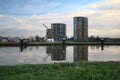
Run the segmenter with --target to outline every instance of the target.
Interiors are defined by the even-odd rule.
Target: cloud
[[[2,14],[0,14],[0,19],[4,17],[4,15]]]
[[[120,22],[120,17],[116,17],[119,16],[120,16],[120,10],[97,10],[99,11],[95,11],[97,12],[96,15],[91,15],[89,16],[90,20],[88,21],[92,22],[90,24],[91,27],[94,26],[95,29],[95,26],[100,28],[98,29],[104,29],[115,28],[119,28]]]
[[[112,17],[115,16],[119,16],[120,12],[119,10],[82,10],[80,11],[75,12],[68,14],[64,15],[60,15],[59,13],[50,14],[49,12],[49,14],[41,15],[33,15],[25,17],[21,18],[23,17],[18,18],[20,17],[12,17],[11,20],[17,23],[17,26],[15,24],[14,26],[18,27],[18,29],[23,29],[28,31],[34,34],[40,34],[42,31],[42,35],[45,35],[46,29],[42,24],[46,24],[50,29],[50,24],[53,23],[57,22],[58,23],[66,23],[67,25],[67,36],[71,36],[74,34],[70,32],[73,32],[73,17],[76,16],[83,16],[83,15],[87,17],[88,17],[89,21],[89,26],[90,32],[89,30],[89,35],[96,33],[98,35],[102,34],[102,35],[106,34],[106,35],[111,33],[112,32],[108,32],[104,31],[107,30],[111,31],[113,29],[119,29],[120,21],[119,23],[120,18],[118,17]],[[92,28],[92,32],[91,30]],[[115,31],[114,32],[115,34]]]
[[[0,29],[4,29],[6,26],[7,25],[0,24]]]
[[[94,9],[101,9],[105,10],[114,9],[120,9],[120,1],[118,0],[100,0],[100,1],[93,3],[90,4],[86,6],[84,6],[85,8]]]
[[[102,31],[103,30],[93,29],[89,29],[89,32],[92,33],[101,33]]]
[[[60,2],[59,1],[55,1],[41,0],[33,0],[35,1],[31,0],[11,0],[13,1],[7,0],[3,0],[5,1],[1,1],[0,5],[1,5],[0,11],[1,10],[0,12],[4,14],[15,15],[29,15],[38,14],[42,14],[51,13],[52,10],[53,12],[55,8],[60,5]]]
[[[120,1],[118,0],[106,0],[106,3],[100,6],[103,6],[104,8],[113,9],[120,9]]]
[[[15,9],[21,8],[20,12],[25,13],[29,13],[32,15],[17,16],[19,15],[8,15],[0,14],[0,25],[1,29],[6,28],[25,30],[29,32],[30,33],[36,34],[40,34],[41,33],[45,35],[46,28],[41,24],[45,24],[50,28],[51,23],[66,23],[67,25],[67,34],[68,36],[72,36],[74,34],[70,32],[73,32],[73,17],[78,16],[83,16],[88,17],[89,21],[89,35],[96,33],[99,35],[103,35],[105,34],[112,35],[112,31],[113,32],[117,35],[119,35],[120,23],[120,1],[116,0],[100,0],[91,4],[91,3],[86,5],[80,6],[72,6],[75,10],[72,9],[70,13],[65,7],[61,7],[65,9],[58,9],[58,5],[59,7],[61,4],[59,1],[51,2],[47,4],[45,3],[48,1],[43,1],[41,0],[43,4],[39,5],[38,3],[42,3],[40,2],[36,3],[32,1],[30,1],[22,8],[19,7]],[[19,14],[18,11],[17,13]]]
[[[89,32],[92,36],[93,34],[100,35],[98,34],[106,35],[107,34],[108,35],[115,34],[115,35],[120,33],[120,29],[107,29],[109,30],[100,29],[102,30],[98,29],[89,29]]]
[[[13,18],[19,25],[21,29],[31,30],[35,29],[34,26],[33,26],[24,19],[17,18]]]
[[[45,31],[46,29],[42,27],[41,28],[39,23],[37,24],[29,19],[29,17],[23,17],[11,16],[3,15],[5,16],[1,18],[3,19],[0,19],[1,20],[0,25],[0,34],[3,35],[7,36],[7,35],[11,36],[15,35],[16,36],[20,35],[24,35],[28,37],[28,36],[32,35],[30,36],[36,35],[37,35],[37,34],[41,36],[45,36]]]
[[[118,34],[120,33],[120,29],[112,29],[109,31],[107,32]]]

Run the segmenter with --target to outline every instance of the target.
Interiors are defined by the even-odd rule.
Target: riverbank
[[[55,42],[51,43],[43,42],[30,42],[32,43],[28,43],[27,46],[35,46],[46,45],[44,46],[49,45],[62,45],[64,44],[61,42]],[[64,45],[101,45],[101,42],[66,42]],[[9,42],[6,43],[0,42],[0,46],[20,46],[22,44],[16,43],[7,43]],[[120,42],[104,42],[103,46],[104,45],[120,45]]]
[[[82,61],[84,62],[70,63],[62,63],[46,64],[40,64],[30,65],[32,64],[25,65],[9,66],[0,66],[0,80],[120,80],[120,75],[119,77],[120,71],[120,63],[119,61],[113,62],[90,62]]]

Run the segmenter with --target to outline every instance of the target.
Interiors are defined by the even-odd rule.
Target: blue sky
[[[120,37],[120,1],[118,0],[0,0],[0,35],[3,36],[33,36],[37,35],[41,36],[45,36],[45,32],[46,30],[42,25],[42,24],[46,24],[49,28],[51,25],[51,23],[56,23],[54,22],[61,23],[65,23],[67,26],[67,33],[68,37],[74,36],[73,35],[73,17],[78,16],[83,16],[88,17],[89,21],[89,36],[93,35],[97,36],[98,35],[102,37],[106,36],[113,37]]]

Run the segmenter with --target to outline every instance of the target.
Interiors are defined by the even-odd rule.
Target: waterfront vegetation
[[[0,66],[0,80],[120,80],[120,63],[119,61],[101,62],[95,62],[81,61],[83,62],[69,63],[61,63],[45,64],[33,64],[35,65],[31,64],[19,65],[9,66]]]
[[[26,45],[31,46],[44,45],[60,45],[64,43],[60,42],[51,42],[53,43],[47,42],[31,42]],[[101,45],[101,42],[66,42],[65,45]],[[16,43],[4,42],[0,42],[0,46],[19,46],[20,44],[21,43]],[[104,45],[120,45],[120,42],[104,42]]]

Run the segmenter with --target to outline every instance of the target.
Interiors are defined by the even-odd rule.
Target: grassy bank
[[[0,80],[120,80],[120,75],[119,77],[120,71],[120,62],[80,62],[78,63],[59,63],[49,64],[45,64],[27,65],[11,66],[0,66]]]
[[[66,42],[65,45],[101,45],[101,43],[99,42]],[[52,43],[42,42],[30,42],[32,43],[28,43],[27,46],[33,46],[46,45],[62,45],[62,42],[56,42]],[[20,44],[18,43],[6,43],[0,42],[0,46],[20,46]],[[104,45],[120,45],[120,42],[104,42]]]

